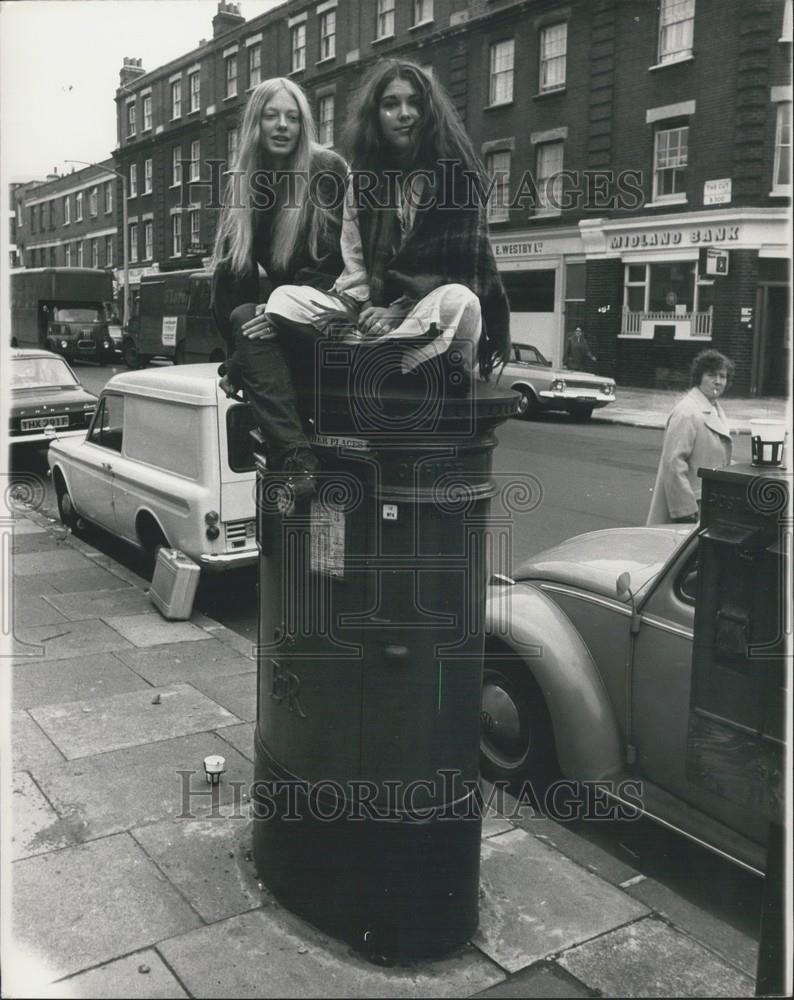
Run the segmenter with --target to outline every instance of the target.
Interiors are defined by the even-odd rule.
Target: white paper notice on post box
[[[162,320],[162,336],[161,338],[163,346],[176,346],[177,320],[177,316],[164,316]]]
[[[315,499],[311,504],[310,527],[310,565],[312,571],[340,578],[344,576],[345,522],[345,516],[342,511]]]

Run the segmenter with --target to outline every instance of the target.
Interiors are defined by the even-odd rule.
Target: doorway
[[[788,392],[788,376],[791,360],[791,320],[789,306],[789,286],[785,283],[763,283],[758,285],[756,338],[754,350],[751,394],[762,396],[786,396]]]

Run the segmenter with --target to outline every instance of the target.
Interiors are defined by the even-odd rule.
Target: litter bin
[[[518,394],[478,382],[466,396],[444,392],[445,368],[428,364],[410,378],[381,378],[389,356],[333,346],[317,361],[323,382],[317,394],[313,445],[323,464],[316,496],[283,511],[278,479],[259,463],[257,485],[260,594],[257,722],[255,740],[254,853],[259,875],[286,907],[358,949],[376,956],[423,957],[442,954],[463,945],[477,926],[481,822],[476,795],[486,573],[486,518],[494,488],[490,478],[495,427],[516,411]]]

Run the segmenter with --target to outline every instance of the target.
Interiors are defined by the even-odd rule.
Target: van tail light
[[[206,528],[205,534],[207,538],[212,541],[216,540],[219,537],[220,531],[217,525],[211,525]]]

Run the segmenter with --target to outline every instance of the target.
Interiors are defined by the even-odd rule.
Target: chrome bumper
[[[222,572],[227,570],[256,564],[259,555],[258,548],[242,550],[238,552],[214,554],[203,554],[199,557],[198,561],[202,568],[206,568],[210,572]]]

